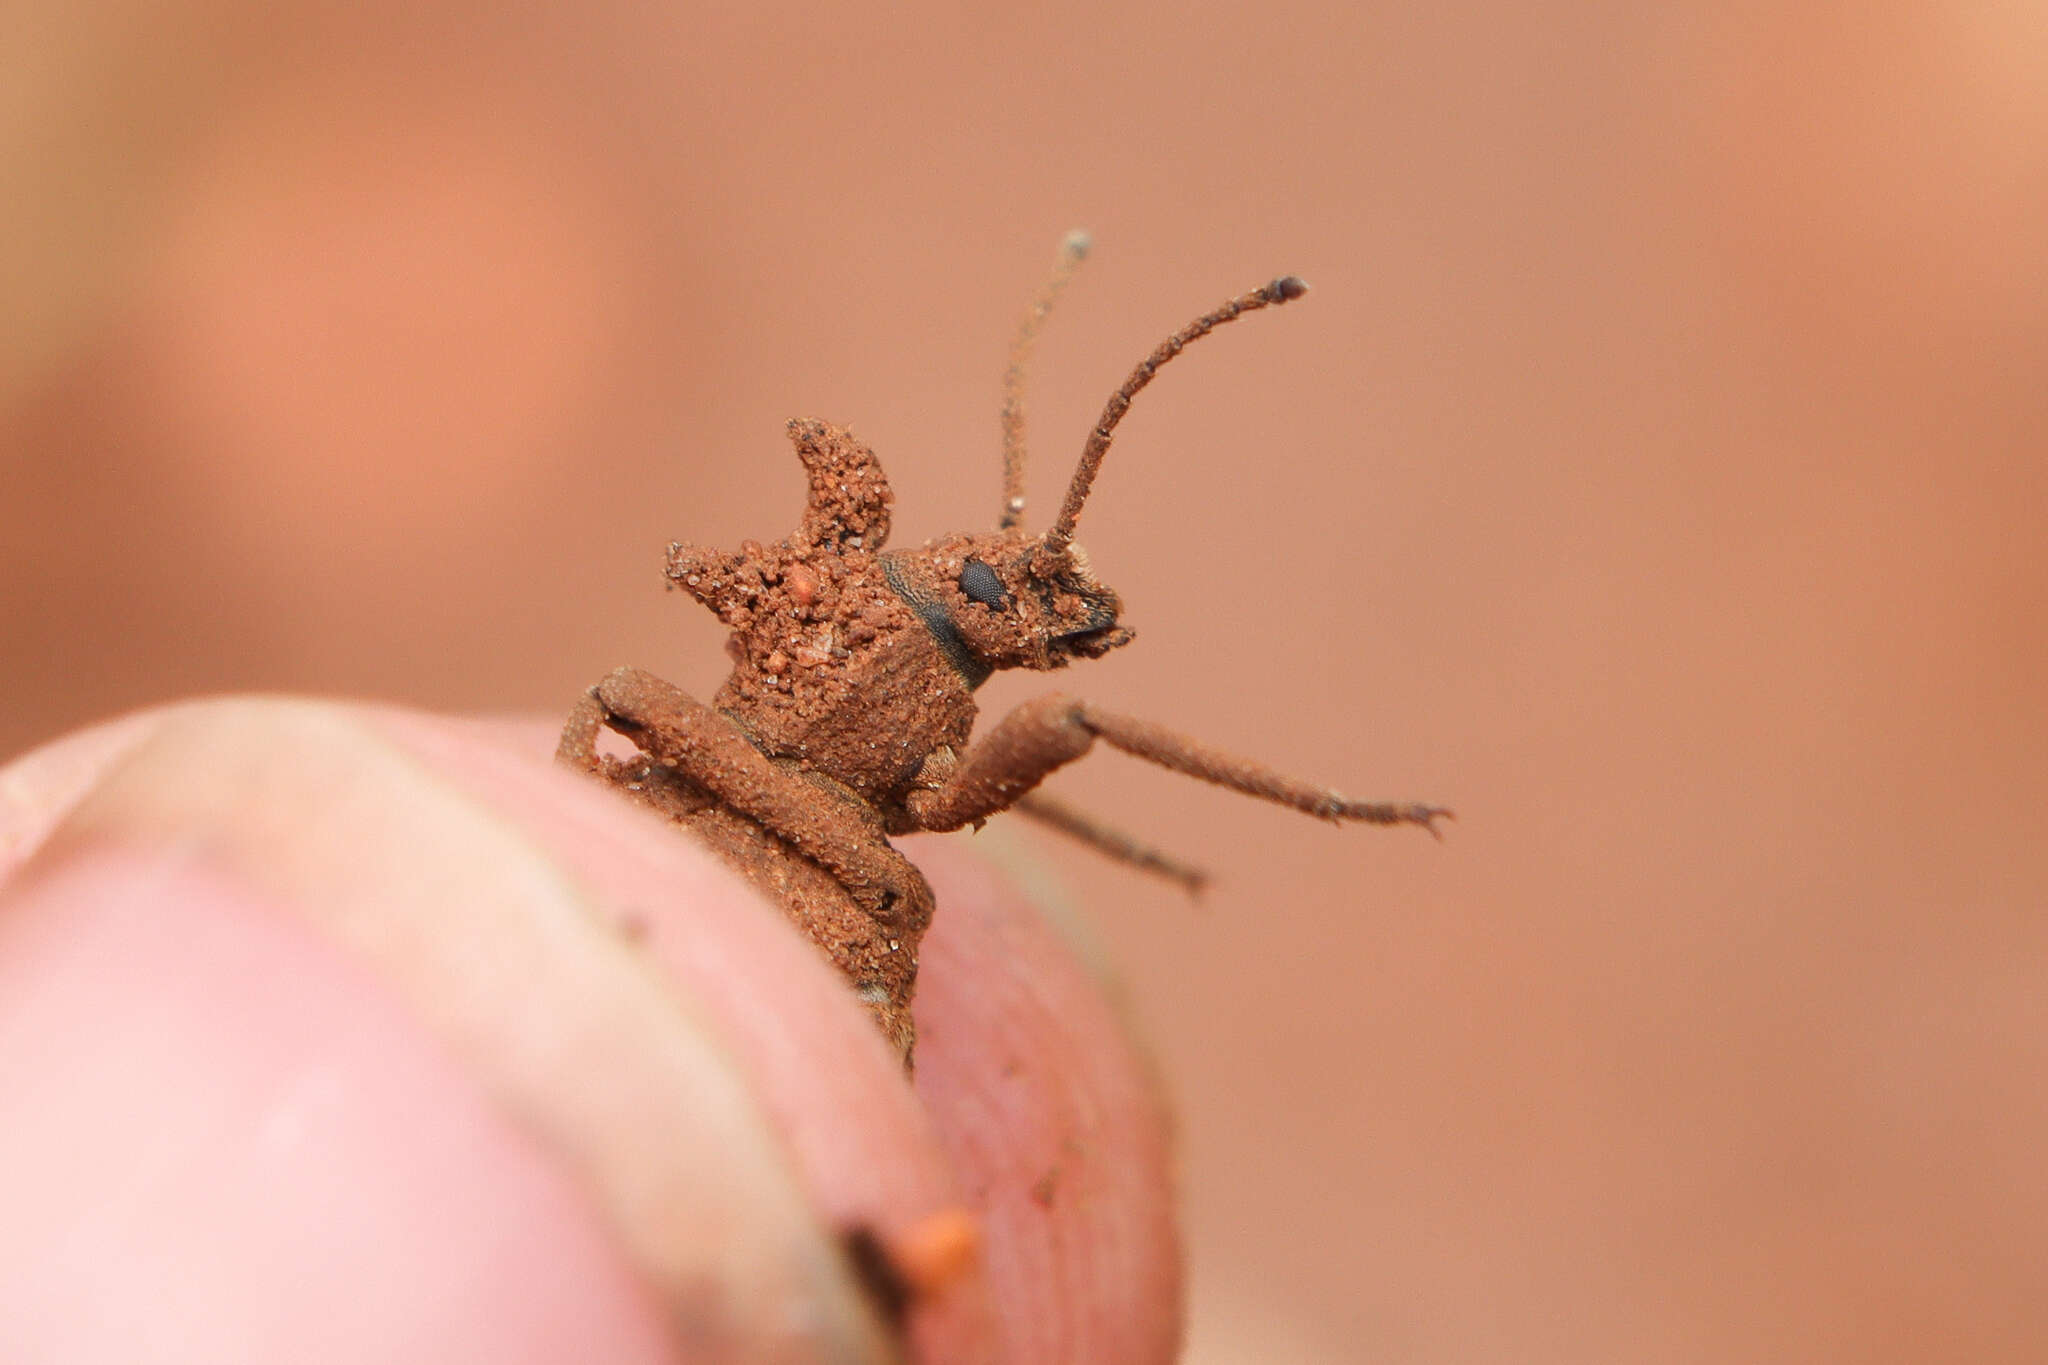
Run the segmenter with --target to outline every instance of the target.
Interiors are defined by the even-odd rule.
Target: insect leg
[[[604,709],[593,694],[587,692],[574,706],[563,728],[556,755],[558,761],[594,775],[601,771],[602,763],[596,748],[598,733],[605,720]]]
[[[1039,789],[1020,796],[1012,809],[1091,847],[1109,857],[1176,882],[1192,896],[1199,896],[1208,881],[1208,873],[1146,843]]]
[[[919,873],[882,836],[820,790],[770,762],[728,718],[654,675],[635,668],[620,668],[602,680],[572,714],[559,755],[573,763],[580,762],[594,729],[591,717],[631,739],[643,752],[675,769],[725,807],[752,820],[828,871],[867,912],[892,925],[929,909]]]
[[[1434,820],[1452,816],[1447,809],[1421,804],[1353,801],[1324,786],[1283,775],[1263,764],[1214,749],[1156,724],[1108,712],[1084,702],[1054,694],[1022,704],[968,751],[951,774],[936,790],[913,792],[905,804],[923,829],[953,830],[1009,807],[1053,770],[1084,755],[1097,737],[1135,756],[1210,783],[1337,822],[1352,820],[1385,825],[1413,823],[1437,835]]]
[[[1456,818],[1449,809],[1417,803],[1366,802],[1349,799],[1327,787],[1279,773],[1267,765],[1220,751],[1159,725],[1083,705],[1084,722],[1104,741],[1137,757],[1220,786],[1336,822],[1352,820],[1381,825],[1415,824],[1442,838],[1433,822],[1439,818]]]
[[[1080,719],[1081,703],[1053,693],[1024,703],[1004,717],[987,735],[972,744],[944,780],[936,788],[912,791],[905,799],[906,808],[922,830],[947,831],[978,823],[1012,805],[1054,770],[1084,755],[1093,744],[1094,734]]]

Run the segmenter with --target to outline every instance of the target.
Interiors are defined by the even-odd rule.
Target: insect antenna
[[[1043,537],[1041,554],[1054,559],[1066,554],[1078,516],[1088,496],[1114,432],[1136,393],[1151,381],[1158,369],[1179,354],[1187,345],[1245,313],[1300,298],[1307,290],[1307,284],[1296,276],[1285,276],[1249,293],[1235,297],[1172,334],[1136,366],[1116,392],[1112,394],[1087,441],[1063,503],[1051,529]]]
[[[1041,288],[1014,335],[1003,382],[1002,428],[1004,461],[1004,502],[998,530],[1011,530],[1019,524],[1025,506],[1024,485],[1025,463],[1023,385],[1030,349],[1054,301],[1092,247],[1092,239],[1086,231],[1076,229],[1064,238],[1054,272]]]

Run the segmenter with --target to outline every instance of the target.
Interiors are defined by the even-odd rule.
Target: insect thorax
[[[835,780],[886,811],[898,805],[927,756],[939,746],[964,746],[976,715],[972,688],[947,659],[916,612],[889,586],[879,556],[862,549],[835,553],[785,544],[769,549],[743,547],[739,572],[759,576],[744,605],[728,603],[719,613],[732,630],[727,646],[735,668],[713,701],[771,757],[796,760]]]

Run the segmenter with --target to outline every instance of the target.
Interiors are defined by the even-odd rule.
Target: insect
[[[915,1037],[910,1010],[920,940],[934,910],[931,888],[887,836],[977,826],[996,813],[1018,807],[1114,856],[1196,887],[1201,873],[1033,790],[1054,770],[1084,756],[1098,740],[1162,767],[1329,820],[1434,827],[1451,812],[1435,805],[1357,801],[1086,701],[1054,693],[1022,704],[973,742],[977,688],[998,669],[1056,670],[1129,643],[1118,594],[1098,580],[1073,533],[1116,429],[1136,393],[1190,343],[1245,314],[1300,298],[1307,286],[1291,275],[1229,300],[1172,334],[1133,369],[1102,410],[1050,528],[1025,532],[1023,369],[1038,328],[1089,244],[1076,232],[1017,331],[1003,388],[1004,500],[996,530],[945,535],[913,550],[885,550],[893,494],[875,454],[845,428],[818,420],[791,420],[787,430],[808,477],[808,499],[797,530],[770,547],[744,541],[736,553],[671,543],[665,574],[727,625],[733,671],[709,705],[635,667],[613,671],[579,700],[563,731],[558,758],[613,784],[694,831],[786,911],[846,976],[908,1067]],[[598,753],[602,728],[626,736],[638,752],[624,759]]]

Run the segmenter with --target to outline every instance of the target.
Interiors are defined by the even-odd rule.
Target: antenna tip
[[[1299,298],[1309,291],[1307,283],[1298,276],[1288,275],[1275,280],[1269,288],[1277,302],[1288,302]]]
[[[1093,247],[1092,234],[1086,230],[1077,228],[1069,232],[1062,241],[1061,248],[1063,255],[1075,260],[1084,259]]]

